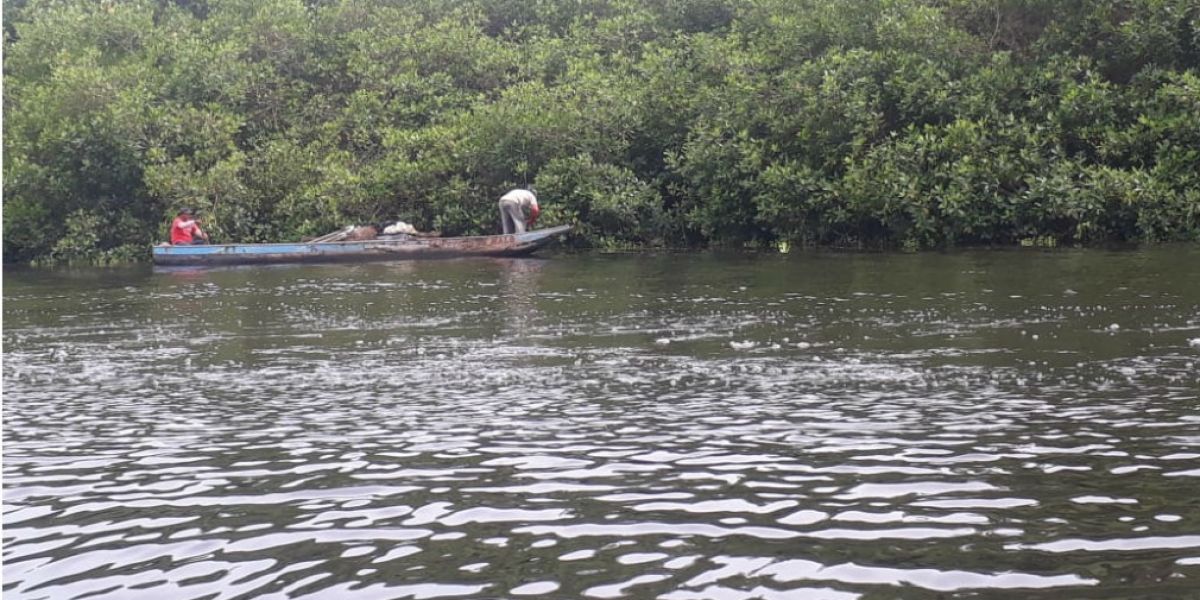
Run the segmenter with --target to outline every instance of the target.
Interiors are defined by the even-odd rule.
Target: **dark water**
[[[3,598],[643,598],[684,599],[1085,598],[1198,598],[1200,589],[1200,247],[1138,251],[971,252],[946,255],[599,256],[210,270],[10,272],[4,275]]]

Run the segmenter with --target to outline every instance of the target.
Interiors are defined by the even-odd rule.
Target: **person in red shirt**
[[[193,215],[193,211],[189,208],[182,209],[174,220],[171,227],[171,241],[172,245],[196,245],[208,243],[208,236],[200,228],[197,221]]]

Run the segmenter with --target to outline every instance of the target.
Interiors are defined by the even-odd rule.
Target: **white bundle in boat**
[[[402,234],[416,234],[417,230],[410,224],[398,220],[397,222],[386,227],[383,232],[385,235]]]

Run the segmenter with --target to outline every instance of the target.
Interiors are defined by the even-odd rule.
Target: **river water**
[[[1200,583],[1200,247],[1168,247],[1136,251],[978,251],[944,254],[596,255],[318,266],[5,272],[3,294],[3,593],[5,599],[460,598],[864,599],[979,598],[1198,598]]]

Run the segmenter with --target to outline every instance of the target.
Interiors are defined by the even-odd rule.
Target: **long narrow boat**
[[[481,256],[507,257],[527,255],[545,246],[571,228],[567,225],[515,234],[464,237],[389,239],[358,241],[298,243],[231,244],[160,246],[153,247],[153,262],[157,265],[221,265],[308,262],[349,262]]]

